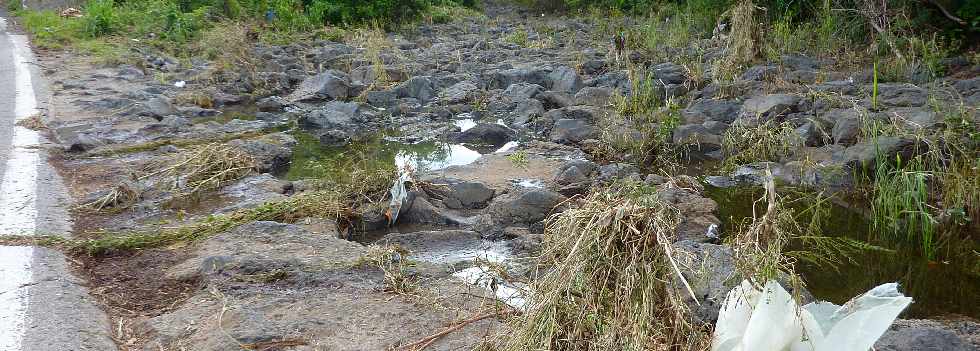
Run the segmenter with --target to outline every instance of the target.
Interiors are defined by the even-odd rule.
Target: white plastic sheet
[[[897,291],[897,283],[882,284],[841,306],[826,302],[811,303],[800,308],[792,297],[778,282],[769,280],[761,291],[745,280],[729,293],[720,311],[712,343],[712,351],[868,351],[912,300]]]
[[[405,186],[406,181],[407,183],[411,178],[408,172],[402,171],[398,179],[396,179],[390,190],[391,197],[387,213],[389,221],[389,226],[395,223],[400,212],[403,202],[407,198],[408,192]]]

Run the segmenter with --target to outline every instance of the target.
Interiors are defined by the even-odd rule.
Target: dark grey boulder
[[[583,105],[599,107],[605,107],[609,105],[613,93],[611,89],[604,87],[585,87],[575,94],[574,99],[574,105]]]
[[[283,98],[276,96],[271,96],[269,97],[263,98],[257,101],[256,105],[259,111],[266,112],[278,112],[282,111],[287,102]]]
[[[797,111],[797,105],[801,99],[797,96],[785,94],[772,94],[768,95],[756,96],[745,101],[742,106],[742,115],[749,118],[758,117],[764,120],[771,120]]]
[[[881,136],[872,140],[868,140],[854,145],[847,148],[839,155],[835,155],[835,159],[844,164],[850,169],[855,170],[874,173],[874,168],[878,162],[883,162],[894,163],[898,157],[903,160],[909,160],[914,155],[925,151],[925,146],[915,142],[915,140],[910,138],[891,136]]]
[[[575,70],[566,66],[560,66],[553,69],[548,76],[550,83],[547,87],[554,91],[570,93],[575,93],[584,86],[583,82],[581,78]]]
[[[349,77],[345,73],[335,70],[328,70],[306,79],[289,95],[288,100],[293,101],[339,100],[347,99],[350,95],[351,89],[351,82]]]
[[[854,117],[844,117],[836,120],[831,133],[834,141],[834,143],[849,146],[856,143],[862,132],[862,123],[861,119]]]
[[[555,210],[556,207],[565,200],[565,197],[555,192],[545,189],[531,189],[524,192],[507,194],[505,198],[499,198],[492,203],[489,209],[489,212],[496,223],[513,224],[530,224],[542,221]]]
[[[478,123],[477,125],[460,133],[456,138],[456,142],[482,144],[500,146],[516,138],[516,133],[508,127],[499,124],[491,123]]]
[[[663,63],[652,67],[652,77],[656,80],[664,83],[665,84],[682,84],[687,80],[686,71],[682,66],[672,63]]]
[[[738,115],[740,106],[737,102],[725,100],[707,99],[701,99],[696,101],[681,112],[685,123],[702,123],[708,121],[716,121],[730,124],[735,120]]]
[[[544,116],[545,110],[543,103],[536,99],[529,99],[519,102],[514,112],[515,115],[511,126],[516,127],[522,127],[536,117]]]
[[[741,80],[746,81],[764,81],[774,77],[779,70],[779,68],[775,66],[769,65],[762,65],[758,66],[754,66],[747,69],[740,77]]]
[[[439,177],[425,180],[434,186],[426,189],[426,193],[431,197],[440,200],[447,208],[454,209],[473,209],[485,207],[494,196],[495,191],[481,182],[460,180],[460,179]]]
[[[597,180],[604,182],[627,178],[633,178],[640,181],[640,173],[638,167],[624,163],[612,163],[610,164],[603,165],[598,168],[598,173]]]
[[[298,126],[303,129],[310,130],[333,129],[352,129],[359,127],[358,123],[362,114],[360,106],[356,103],[350,102],[331,101],[317,108],[302,115],[298,120]]]
[[[939,322],[928,320],[896,320],[875,344],[875,350],[880,351],[977,351],[977,345],[969,343],[961,332]],[[980,333],[980,325],[970,322],[973,326],[973,338],[977,340]]]
[[[574,105],[573,96],[567,92],[555,91],[545,91],[538,94],[534,97],[543,103],[546,108],[550,109],[566,107]]]
[[[697,324],[713,325],[717,320],[719,312],[729,291],[735,287],[738,282],[735,270],[734,252],[728,246],[685,240],[676,242],[672,245],[675,252],[674,258],[681,269],[681,273],[693,291],[697,301],[696,303],[679,279],[675,277],[673,286],[678,296],[682,297],[688,308],[693,321]]]
[[[178,111],[170,101],[170,99],[164,96],[158,96],[149,99],[142,104],[144,109],[141,115],[152,117],[160,121],[163,117],[176,114]]]
[[[721,149],[721,136],[712,133],[701,124],[686,124],[678,127],[674,129],[672,136],[673,143],[679,145],[685,144],[692,145],[697,145],[701,151],[705,153]]]
[[[578,119],[558,119],[554,124],[551,131],[550,140],[559,143],[576,143],[588,139],[594,138],[597,133],[597,129],[586,120]]]
[[[474,84],[467,81],[462,81],[447,88],[440,92],[439,97],[442,102],[450,104],[457,104],[471,102],[475,95],[480,89]]]
[[[417,76],[411,78],[397,86],[394,90],[400,98],[406,98],[406,97],[418,99],[423,105],[436,97],[435,87],[430,77],[422,76]]]
[[[568,107],[550,110],[543,116],[546,118],[555,121],[562,119],[578,119],[593,122],[598,120],[607,112],[592,106],[571,106]]]
[[[243,139],[233,140],[227,144],[239,148],[252,157],[256,164],[256,171],[260,173],[282,174],[286,172],[291,162],[292,156],[292,149],[296,144],[296,140],[290,135],[283,133],[272,134],[258,139]]]
[[[506,88],[502,93],[502,95],[511,101],[520,101],[533,98],[543,91],[545,91],[543,87],[537,84],[520,82],[507,86]]]
[[[830,81],[818,84],[815,84],[810,86],[814,91],[823,92],[846,95],[854,95],[860,92],[860,88],[854,83],[847,80],[841,80],[839,81]]]
[[[878,95],[877,99],[878,103],[883,106],[904,107],[915,107],[925,105],[927,101],[927,92],[923,89],[911,84],[903,83],[885,83],[878,86]]]
[[[490,88],[506,88],[516,83],[525,83],[536,84],[543,87],[550,87],[552,79],[549,77],[551,71],[543,67],[536,67],[532,68],[515,68],[494,72],[491,79],[490,84]]]
[[[595,171],[597,167],[593,162],[585,160],[572,160],[566,162],[560,166],[556,173],[554,180],[558,185],[568,185],[586,182],[591,182],[591,176]]]
[[[629,73],[624,70],[619,71],[614,71],[603,74],[586,82],[586,86],[599,87],[605,87],[616,90],[625,95],[631,93],[632,89],[632,84],[629,77]]]

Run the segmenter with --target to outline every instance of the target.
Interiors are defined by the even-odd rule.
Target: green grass
[[[904,241],[919,244],[925,256],[930,259],[935,258],[937,249],[935,219],[928,206],[929,188],[927,181],[934,175],[926,170],[921,158],[917,157],[903,163],[900,157],[896,161],[897,165],[894,169],[887,163],[882,163],[877,166],[875,178],[875,188],[872,203],[873,227],[878,235],[892,236],[899,241]]]

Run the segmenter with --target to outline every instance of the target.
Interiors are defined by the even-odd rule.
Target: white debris
[[[186,82],[182,80],[174,83],[174,86],[178,88],[183,88],[186,84]]]
[[[897,291],[897,283],[882,284],[841,306],[826,302],[811,303],[800,308],[786,290],[777,282],[769,280],[761,291],[745,280],[729,293],[719,314],[712,344],[712,351],[868,351],[912,300]]]
[[[390,190],[391,197],[387,214],[389,224],[394,224],[396,221],[404,201],[407,197],[408,193],[404,183],[410,181],[410,174],[406,171],[402,171],[398,179],[396,179]]]
[[[518,310],[524,310],[527,303],[527,299],[530,295],[530,289],[526,286],[522,284],[508,282],[501,278],[500,275],[488,267],[480,266],[460,270],[452,275],[470,284],[482,287],[487,290],[493,292],[497,299]]]

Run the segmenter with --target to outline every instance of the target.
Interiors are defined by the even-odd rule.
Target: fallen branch
[[[497,316],[501,316],[511,312],[509,311],[498,311],[495,312],[478,315],[469,319],[457,322],[441,331],[421,339],[413,343],[398,348],[398,350],[407,350],[418,351],[423,350],[439,339],[465,326],[484,319]]]

